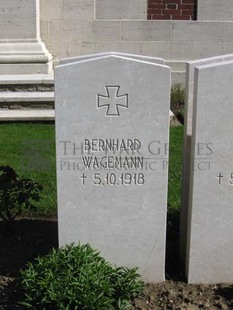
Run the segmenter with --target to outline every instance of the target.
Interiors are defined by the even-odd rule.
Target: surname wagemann
[[[101,153],[102,151],[105,155],[103,156],[82,156],[82,160],[85,168],[88,169],[123,169],[127,170],[134,169],[143,169],[143,160],[144,162],[143,156],[115,156],[114,154],[119,153],[125,152],[134,154],[137,150],[138,152],[141,147],[141,142],[137,139],[89,139],[85,139],[83,144],[84,152],[96,152]],[[113,155],[106,155],[108,153],[112,153]]]

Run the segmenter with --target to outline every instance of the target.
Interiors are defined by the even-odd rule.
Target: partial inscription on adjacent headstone
[[[195,87],[191,160],[189,209],[187,246],[186,271],[189,283],[210,283],[233,282],[233,170],[233,145],[232,141],[233,117],[233,61],[224,62],[201,66],[197,66],[195,70],[195,79],[194,83]],[[200,164],[200,160],[209,163],[208,169],[200,168],[205,166]]]
[[[73,242],[90,243],[93,247],[98,249],[107,260],[114,264],[131,267],[137,266],[144,279],[151,282],[159,282],[164,280],[167,191],[169,124],[170,68],[161,65],[115,55],[109,55],[58,66],[55,73],[56,127],[58,195],[59,239],[60,246]]]
[[[183,263],[185,260],[186,254],[187,232],[187,221],[189,210],[189,188],[190,174],[192,167],[190,167],[191,145],[192,137],[193,115],[193,108],[194,86],[194,73],[195,67],[203,65],[213,64],[218,62],[222,62],[226,61],[233,60],[233,54],[228,54],[219,56],[191,61],[187,63],[186,68],[186,85],[185,87],[186,91],[185,106],[184,129],[183,161],[183,167],[182,190],[182,201],[180,221],[180,257]],[[201,170],[208,170],[210,160],[206,159],[203,161],[199,161],[197,168]],[[201,149],[198,154],[201,155],[202,151]]]

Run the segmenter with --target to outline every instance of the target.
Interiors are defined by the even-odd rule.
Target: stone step
[[[20,103],[22,104],[28,102],[54,102],[54,92],[27,92],[23,91],[25,92],[0,92],[0,103],[13,103],[11,102],[17,103],[15,102]]]
[[[32,110],[23,110],[25,109],[17,110],[10,110],[4,109],[6,110],[0,110],[0,121],[54,121],[55,119],[55,111],[51,109],[41,110],[43,109],[36,110],[30,109]],[[174,116],[174,115],[170,110],[170,120],[172,120]]]
[[[0,88],[6,88],[3,86],[13,85],[11,86],[18,85],[22,87],[23,91],[0,91],[0,103],[4,104],[5,108],[0,110],[0,121],[21,121],[46,121],[55,120],[55,113],[52,108],[44,109],[43,105],[41,109],[37,106],[33,107],[33,103],[54,103],[54,91],[24,91],[29,85],[48,85],[52,87],[54,84],[54,74],[53,72],[49,74],[32,74],[10,75],[0,75]],[[12,109],[8,109],[11,103],[17,103],[16,108]],[[170,120],[175,116],[170,110]],[[31,107],[25,108],[26,103],[31,103]],[[19,110],[18,104],[23,108]]]
[[[24,110],[20,109],[22,110],[0,110],[0,121],[48,121],[54,121],[55,119],[55,111],[51,109],[45,110],[39,109],[41,110]]]
[[[54,83],[54,74],[53,72],[49,74],[30,74],[10,75],[0,75],[0,85],[17,85],[40,84],[53,85]]]

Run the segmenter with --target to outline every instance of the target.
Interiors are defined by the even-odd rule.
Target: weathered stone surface
[[[52,56],[48,51],[40,38],[40,23],[39,4],[39,0],[10,0],[3,3],[0,9],[0,74],[21,74],[48,73],[52,71]]]
[[[147,1],[145,0],[127,0],[129,1],[121,0],[116,1],[114,0],[96,0],[95,5],[96,19],[108,19],[106,20],[113,19],[142,19],[146,20],[147,16]]]
[[[187,250],[186,265],[186,271],[189,283],[225,283],[233,281],[233,266],[232,262],[233,252],[233,197],[232,193],[233,175],[233,162],[232,157],[233,149],[231,127],[232,129],[233,109],[233,90],[232,86],[233,80],[233,61],[217,63],[195,67],[195,86],[194,103],[191,162],[190,185]]]
[[[197,5],[198,10],[197,14],[198,20],[211,21],[217,21],[215,20],[222,21],[233,21],[233,4],[231,0],[226,0],[223,2],[221,2],[217,0],[198,0],[198,7]]]
[[[89,243],[95,248],[99,249],[104,257],[112,263],[130,267],[137,266],[144,279],[151,282],[159,282],[164,280],[166,219],[167,197],[167,173],[169,117],[170,71],[168,67],[114,55],[110,55],[102,57],[58,66],[55,73],[56,127],[58,195],[59,238],[59,246],[73,242]],[[108,148],[107,143],[112,143],[112,147]]]
[[[4,39],[8,40],[17,39],[36,39],[39,35],[39,30],[37,26],[37,16],[36,12],[39,1],[37,0],[28,1],[28,0],[9,0],[2,3],[0,11],[0,40]]]
[[[184,133],[183,156],[183,166],[182,189],[182,202],[180,220],[180,255],[182,262],[185,262],[186,253],[187,231],[187,221],[189,209],[189,185],[191,169],[190,164],[192,134],[193,118],[193,108],[194,86],[194,73],[195,67],[203,65],[213,64],[219,62],[223,62],[229,60],[233,60],[233,54],[228,54],[215,57],[208,58],[187,62],[186,69],[186,83],[185,87],[186,93],[185,100],[184,123]]]

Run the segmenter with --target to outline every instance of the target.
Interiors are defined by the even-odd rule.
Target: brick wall
[[[197,0],[148,0],[148,4],[147,19],[152,20],[195,20],[196,18],[197,4]]]

